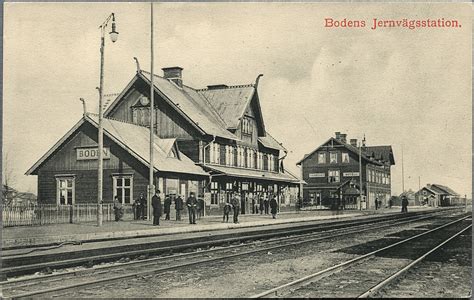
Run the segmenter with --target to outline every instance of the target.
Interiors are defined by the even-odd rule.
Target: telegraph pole
[[[154,48],[153,43],[154,39],[153,20],[153,2],[150,2],[151,6],[151,21],[150,25],[151,35],[151,42],[150,47],[151,53],[150,82],[151,80],[150,91],[150,143],[149,180],[149,193],[147,201],[147,219],[151,221],[151,199],[154,194],[154,186],[153,182],[154,172],[154,162],[153,164],[154,156],[154,67]]]
[[[404,167],[403,152],[403,143],[402,145],[402,188],[403,192],[405,192],[404,183]]]
[[[362,164],[361,160],[362,160],[361,156],[362,146],[360,141],[359,144],[359,180],[360,185],[359,189],[360,193],[359,210],[362,210]]]

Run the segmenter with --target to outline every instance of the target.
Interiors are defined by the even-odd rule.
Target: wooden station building
[[[450,188],[446,186],[438,184],[428,184],[415,193],[415,197],[417,201],[420,205],[427,205],[432,207],[449,206],[463,204],[463,199],[460,198],[460,195]]]
[[[365,137],[359,149],[357,145],[357,139],[352,139],[347,143],[346,134],[336,132],[335,137],[332,137],[301,160],[297,164],[302,166],[302,178],[307,183],[303,188],[303,197],[305,205],[311,205],[321,209],[332,208],[338,204],[342,207],[354,209],[361,208],[375,208],[375,199],[382,200],[382,206],[387,204],[391,194],[391,166],[395,164],[394,157],[391,146],[365,146]],[[362,180],[362,202],[359,204],[360,188],[360,180]],[[362,175],[360,173],[359,156],[361,160]]]
[[[261,196],[268,198],[274,194],[282,207],[293,205],[296,201],[301,180],[282,168],[286,149],[266,131],[257,90],[259,78],[252,84],[234,86],[212,85],[204,89],[196,89],[183,84],[181,67],[163,68],[164,76],[154,75],[155,123],[155,186],[163,192],[162,196],[179,194],[187,198],[192,191],[205,199],[208,212],[219,209],[230,197],[231,192],[239,193],[242,198],[242,213],[251,212],[251,203]],[[117,194],[123,203],[131,203],[142,193],[147,194],[149,154],[150,90],[150,73],[138,69],[130,82],[104,111],[104,177],[103,188],[104,202],[110,202]],[[97,198],[97,156],[98,116],[85,113],[83,118],[36,163],[25,174],[38,176],[38,200],[43,203],[71,204],[76,203],[95,203]]]

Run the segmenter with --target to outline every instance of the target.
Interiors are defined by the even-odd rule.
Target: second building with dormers
[[[339,207],[347,209],[374,208],[376,199],[382,202],[382,206],[386,206],[391,195],[391,166],[395,164],[394,156],[391,146],[366,146],[365,137],[359,149],[356,139],[351,139],[348,144],[346,134],[336,132],[334,137],[332,137],[298,162],[302,169],[303,180],[307,183],[303,189],[303,198],[306,205],[322,209]],[[362,201],[360,201],[360,194],[362,194]],[[360,185],[362,181],[362,192]]]

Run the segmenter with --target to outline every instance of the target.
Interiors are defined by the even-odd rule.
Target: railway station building
[[[163,68],[163,76],[154,75],[155,131],[155,185],[164,195],[181,195],[187,198],[191,191],[206,201],[206,213],[221,212],[221,208],[230,198],[232,193],[240,193],[242,213],[250,213],[255,202],[261,197],[269,198],[275,195],[282,211],[296,204],[301,180],[283,168],[283,163],[287,150],[266,131],[257,89],[260,76],[251,84],[232,86],[221,84],[208,86],[202,89],[195,89],[183,83],[183,69],[179,67]],[[104,110],[104,170],[103,187],[104,203],[111,202],[116,194],[124,204],[131,204],[142,192],[147,196],[149,153],[150,89],[151,82],[150,73],[138,69],[128,84]],[[97,203],[97,158],[98,116],[85,112],[83,118],[75,125],[37,162],[25,174],[38,176],[38,202],[64,205],[79,203]]]
[[[382,206],[387,205],[391,195],[391,166],[395,164],[394,156],[391,146],[366,146],[365,137],[359,148],[357,144],[357,139],[351,139],[348,144],[346,134],[338,132],[333,136],[297,163],[302,166],[302,177],[306,184],[303,188],[303,197],[304,205],[323,209],[340,207],[346,209],[375,208],[375,199],[382,200]],[[361,160],[362,174],[359,170],[359,156]],[[362,202],[359,196],[362,191]],[[362,187],[359,185],[362,180]]]
[[[460,199],[460,195],[454,191],[450,188],[446,186],[438,184],[428,184],[415,193],[415,197],[418,203],[422,205],[427,205],[433,207],[451,206],[463,203],[462,199]]]

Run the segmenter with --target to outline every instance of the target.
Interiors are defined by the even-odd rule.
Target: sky
[[[339,131],[347,134],[349,139],[366,137],[367,145],[392,145],[397,165],[392,167],[392,194],[402,193],[402,147],[405,189],[418,190],[419,184],[437,183],[449,186],[462,195],[471,195],[472,186],[471,19],[472,10],[469,4],[242,3],[158,3],[154,5],[155,72],[161,74],[161,67],[182,66],[184,84],[200,89],[213,84],[253,84],[258,74],[264,74],[259,83],[259,93],[266,129],[289,150],[284,166],[299,174],[297,162]],[[105,58],[105,93],[119,93],[135,74],[136,66],[133,57],[138,57],[142,69],[150,70],[150,3],[16,3],[8,2],[4,4],[3,169],[11,172],[15,188],[36,193],[37,176],[25,176],[25,172],[81,118],[82,108],[79,97],[86,99],[88,111],[97,112],[100,58],[100,32],[98,28],[111,12],[115,13],[119,38],[115,44],[106,39]],[[460,28],[386,28],[370,29],[374,18],[381,20],[398,19],[432,19],[459,20]],[[326,17],[336,20],[365,20],[367,25],[363,28],[329,28],[324,26]]]

